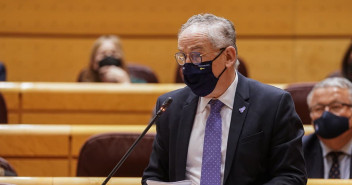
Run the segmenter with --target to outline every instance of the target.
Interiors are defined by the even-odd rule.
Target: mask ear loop
[[[223,52],[224,50],[225,52],[226,48],[221,48],[221,52],[210,62],[213,63]],[[218,80],[220,78],[227,68],[226,65],[224,69],[217,78]]]
[[[220,78],[227,68],[226,66],[224,69],[217,78],[218,80]],[[351,115],[351,117],[352,117],[352,116]]]

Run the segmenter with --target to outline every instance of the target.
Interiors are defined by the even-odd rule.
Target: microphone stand
[[[172,98],[170,97],[168,97],[163,103],[162,105],[156,114],[145,129],[141,134],[135,141],[127,151],[118,163],[113,169],[107,177],[102,184],[102,185],[106,185],[111,178],[116,172],[124,162],[133,150],[135,147],[148,131],[154,123],[161,115],[172,102]]]

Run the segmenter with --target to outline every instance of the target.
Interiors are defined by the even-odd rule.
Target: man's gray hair
[[[307,103],[310,107],[311,98],[312,100],[312,95],[315,90],[319,88],[334,87],[346,89],[350,90],[349,91],[349,96],[350,94],[349,100],[350,98],[350,104],[352,100],[352,84],[348,79],[340,77],[334,77],[332,78],[328,78],[316,84],[310,92],[307,97]]]
[[[229,46],[233,46],[236,50],[236,54],[238,57],[238,53],[236,43],[236,31],[234,26],[232,22],[225,18],[216,16],[212,14],[197,14],[199,15],[195,15],[188,19],[186,23],[182,25],[181,29],[179,30],[178,37],[179,37],[182,32],[186,29],[191,26],[198,26],[203,28],[207,30],[207,35],[210,41],[214,47],[220,49],[220,48],[224,48]],[[236,69],[239,64],[239,62],[237,59],[236,64]]]

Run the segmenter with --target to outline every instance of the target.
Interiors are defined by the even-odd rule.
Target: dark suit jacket
[[[303,137],[303,149],[304,155],[306,162],[306,168],[308,176],[308,178],[324,178],[324,166],[323,155],[321,146],[319,142],[319,138],[315,134],[311,134]],[[350,180],[352,176],[352,170],[350,170]],[[350,165],[352,166],[352,159]]]
[[[298,116],[295,111],[293,102],[289,93],[277,88],[269,86],[247,78],[239,74],[239,78],[235,98],[229,132],[224,175],[224,184],[229,185],[262,184],[266,183],[271,184],[290,184],[295,185],[306,184],[306,176],[305,167],[302,149],[302,137],[304,133],[302,124]],[[142,180],[143,184],[148,179],[163,181],[177,181],[185,179],[185,174],[188,146],[197,107],[199,97],[193,93],[188,86],[184,88],[160,96],[157,102],[157,111],[162,103],[167,97],[173,97],[173,102],[170,106],[157,122],[157,134],[154,142],[153,149],[148,166],[144,172]],[[238,109],[246,105],[246,109],[242,114]]]

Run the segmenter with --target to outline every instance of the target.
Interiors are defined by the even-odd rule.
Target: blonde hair
[[[111,41],[117,49],[121,55],[120,58],[122,62],[121,67],[122,68],[128,73],[124,58],[124,55],[120,38],[118,36],[112,35],[103,35],[96,39],[92,47],[90,56],[90,60],[87,67],[81,71],[80,76],[79,74],[78,81],[81,82],[101,82],[101,80],[99,76],[98,71],[94,70],[94,65],[97,52],[101,45],[106,41]]]
[[[95,41],[92,47],[91,52],[89,68],[93,70],[93,66],[94,64],[97,51],[102,44],[106,41],[111,41],[115,46],[119,51],[120,49],[122,64],[122,68],[126,69],[125,68],[124,59],[124,55],[120,38],[118,36],[112,35],[102,35]]]

